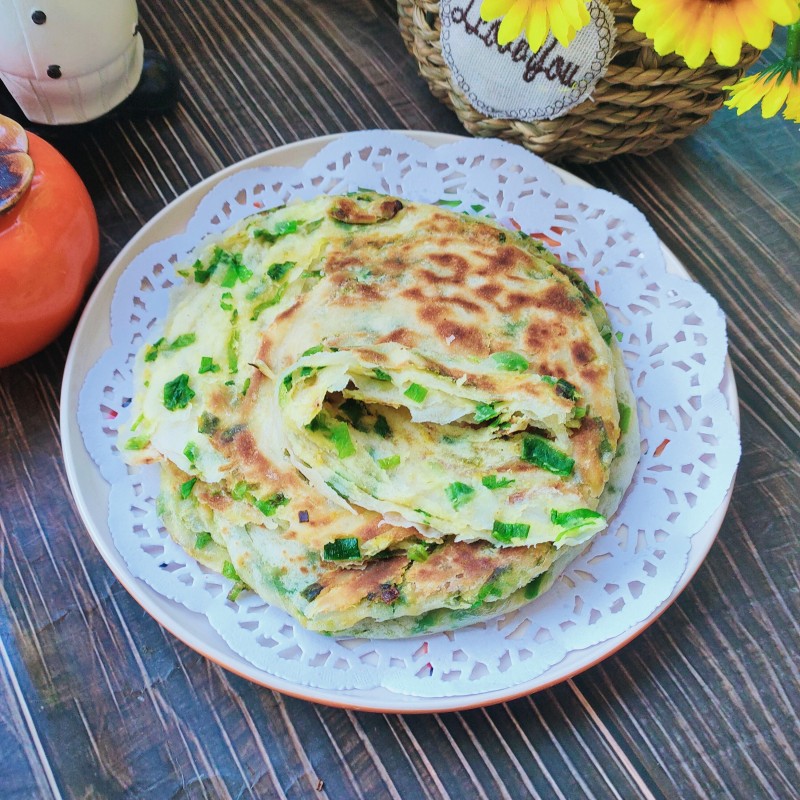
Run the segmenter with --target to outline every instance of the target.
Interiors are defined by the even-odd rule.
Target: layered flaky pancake
[[[330,196],[253,215],[201,247],[176,291],[162,333],[138,354],[133,412],[119,444],[131,463],[158,462],[162,467],[161,515],[172,536],[193,556],[295,615],[306,627],[332,634],[397,636],[454,627],[519,606],[543,591],[592,537],[605,528],[631,479],[639,454],[635,401],[605,308],[580,278],[528,235],[443,208],[360,191],[350,196]]]

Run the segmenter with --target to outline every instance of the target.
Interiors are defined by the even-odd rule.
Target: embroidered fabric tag
[[[587,7],[592,20],[578,32],[570,45],[565,49],[550,34],[539,51],[531,52],[523,33],[512,43],[502,46],[496,41],[500,20],[488,23],[480,18],[480,0],[441,0],[440,7],[442,52],[455,81],[476,110],[490,117],[528,121],[558,118],[588,98],[598,81],[607,71],[616,35],[614,14],[603,2],[592,0]]]

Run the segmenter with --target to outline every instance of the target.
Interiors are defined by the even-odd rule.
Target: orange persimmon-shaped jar
[[[99,250],[99,235],[97,219],[90,196],[76,171],[58,151],[41,138],[25,130],[16,122],[0,114],[0,368],[15,363],[39,351],[57,337],[75,314],[97,263]]]

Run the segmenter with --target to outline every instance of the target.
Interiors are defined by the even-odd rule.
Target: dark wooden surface
[[[573,172],[636,203],[697,280],[716,295],[729,318],[730,349],[741,399],[743,455],[733,501],[716,543],[694,580],[657,623],[611,658],[556,688],[488,709],[439,715],[391,716],[327,708],[276,694],[231,675],[190,650],[153,622],[118,584],[94,548],[70,498],[59,444],[58,397],[71,329],[43,353],[0,372],[0,798],[309,798],[520,798],[525,797],[800,798],[800,637],[798,323],[800,256],[800,133],[787,122],[721,112],[694,136],[645,160],[625,157]],[[89,188],[101,222],[102,249],[97,278],[145,221],[203,177],[256,152],[301,138],[363,128],[407,128],[462,133],[458,120],[432,97],[400,42],[392,0],[300,0],[286,3],[225,0],[140,0],[141,24],[147,44],[172,56],[183,74],[183,101],[168,116],[136,119],[107,118],[85,127],[50,129],[33,127],[69,157]],[[0,113],[16,113],[8,97],[0,92]]]

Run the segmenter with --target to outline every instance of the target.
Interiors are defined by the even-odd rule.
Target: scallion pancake
[[[444,208],[359,191],[351,196],[329,196],[253,215],[202,246],[185,270],[160,338],[144,347],[138,357],[132,421],[121,433],[120,447],[131,463],[161,463],[164,484],[161,507],[168,530],[187,551],[289,611],[310,628],[332,634],[397,636],[458,625],[515,607],[541,592],[608,522],[630,481],[639,455],[635,405],[628,377],[604,307],[581,279],[529,236]]]

